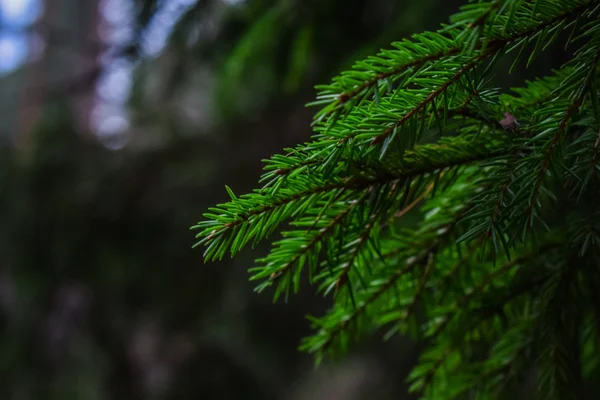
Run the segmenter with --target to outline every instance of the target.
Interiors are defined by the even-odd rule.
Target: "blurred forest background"
[[[241,193],[256,188],[262,159],[309,138],[313,109],[303,106],[314,97],[313,85],[323,83],[358,60],[416,32],[435,29],[463,2],[455,0],[0,0],[0,399],[8,399],[263,399],[408,399],[403,379],[417,356],[419,347],[399,338],[383,344],[378,337],[356,348],[344,361],[313,370],[311,357],[296,351],[300,338],[310,331],[306,313],[321,314],[328,304],[306,290],[286,304],[273,304],[269,295],[256,296],[246,270],[265,250],[264,246],[231,261],[203,265],[201,250],[191,250],[195,235],[189,229],[209,206],[227,199],[224,183]],[[527,76],[548,72],[550,60],[560,65],[560,51],[544,54]],[[525,71],[518,71],[498,81],[507,87],[525,77]]]

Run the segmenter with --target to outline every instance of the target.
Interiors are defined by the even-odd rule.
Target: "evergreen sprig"
[[[393,48],[361,61],[318,89],[313,138],[266,161],[260,189],[238,196],[228,187],[230,201],[213,207],[195,227],[199,245],[205,246],[205,260],[217,260],[269,237],[281,227],[281,237],[251,271],[259,292],[273,285],[276,298],[298,291],[304,272],[321,293],[332,298],[333,305],[326,315],[311,320],[316,334],[304,340],[300,348],[321,358],[342,354],[354,340],[386,327],[386,338],[400,331],[424,341],[427,347],[409,378],[412,390],[426,399],[497,398],[530,367],[538,369],[540,398],[578,398],[587,384],[600,377],[600,358],[597,353],[600,322],[600,298],[594,283],[600,283],[600,181],[600,125],[598,80],[600,53],[600,2],[596,0],[499,0],[470,2],[437,32],[427,32],[393,44]],[[512,65],[529,65],[549,46],[560,44],[573,49],[568,63],[508,94],[492,86],[497,61],[512,56]]]

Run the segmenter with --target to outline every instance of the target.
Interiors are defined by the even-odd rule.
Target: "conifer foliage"
[[[216,260],[278,234],[269,253],[250,270],[259,292],[271,287],[276,298],[298,291],[303,277],[333,301],[327,315],[311,318],[315,333],[303,341],[301,349],[315,354],[317,360],[342,354],[352,342],[369,333],[412,334],[427,346],[409,377],[412,391],[424,399],[497,398],[530,368],[535,368],[539,399],[580,398],[588,382],[600,380],[600,114],[598,85],[600,52],[600,0],[472,0],[436,32],[426,32],[392,44],[390,49],[358,62],[327,85],[318,86],[313,138],[266,161],[260,189],[239,196],[227,187],[231,200],[210,209],[196,226],[199,246],[205,246],[205,260]],[[493,83],[498,63],[530,65],[543,50],[560,44],[572,55],[566,65],[557,65],[551,74],[503,94]]]

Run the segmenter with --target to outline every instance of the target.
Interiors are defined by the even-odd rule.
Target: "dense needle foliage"
[[[540,399],[583,397],[587,383],[600,380],[600,181],[600,114],[597,82],[600,53],[600,0],[497,0],[469,2],[437,32],[426,32],[392,44],[392,48],[361,61],[326,85],[319,86],[313,139],[266,161],[260,189],[238,197],[227,187],[231,201],[211,209],[195,227],[207,261],[233,255],[281,230],[281,237],[251,271],[251,279],[258,281],[258,292],[273,286],[276,298],[297,291],[303,274],[334,302],[328,314],[311,320],[316,332],[300,346],[318,357],[342,354],[355,339],[383,328],[386,336],[409,332],[427,346],[409,378],[412,390],[426,399],[495,398],[533,366]],[[571,59],[550,74],[504,94],[494,86],[494,74],[499,63],[530,65],[545,48],[562,45]]]

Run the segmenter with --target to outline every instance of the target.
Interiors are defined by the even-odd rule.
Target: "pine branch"
[[[456,340],[448,339],[449,335],[436,332],[430,336],[430,352],[426,353],[418,366],[414,369],[409,378],[412,383],[410,391],[424,393],[426,389],[433,390],[438,370],[447,363],[448,357],[455,353],[460,351],[461,347],[468,347],[470,334],[484,323],[503,313],[502,308],[506,309],[510,305],[518,298],[526,296],[532,290],[547,282],[546,278],[525,281],[517,284],[505,294],[491,302],[486,302],[483,298],[479,301],[482,305],[461,314],[465,317],[456,323]],[[524,351],[529,351],[534,327],[527,322],[530,316],[523,319],[513,320],[514,327],[513,332],[522,338],[518,340],[511,336],[511,331],[507,332],[501,330],[496,326],[496,331],[503,334],[494,347],[490,349],[490,354],[484,362],[473,365],[466,359],[459,363],[453,363],[440,379],[446,381],[441,387],[445,387],[462,373],[456,369],[468,369],[469,366],[473,366],[474,375],[470,379],[469,385],[455,392],[449,392],[444,389],[432,398],[459,398],[466,391],[480,384],[489,384],[486,390],[491,390],[498,385],[496,392],[500,392],[507,386],[498,384],[503,383],[508,384],[509,373],[513,376],[516,372],[514,366],[515,360],[522,358]],[[481,288],[489,284],[491,276],[487,275],[477,285],[478,289],[470,290],[461,298],[463,306],[455,309],[467,309],[466,304],[471,302],[470,298],[476,293],[483,293]],[[535,258],[537,252],[523,255],[517,260],[507,263],[498,274],[505,274],[507,269],[513,268],[518,264],[526,264],[529,259]],[[550,243],[538,253],[547,254],[550,249],[555,248],[557,244]],[[507,347],[513,355],[508,360],[503,347]],[[472,336],[482,339],[483,333],[476,333]],[[436,354],[432,361],[429,354]],[[490,294],[491,300],[496,296]],[[531,265],[531,269],[538,268]],[[527,302],[532,301],[526,297]],[[440,342],[436,346],[435,341]]]
[[[323,228],[321,228],[315,236],[311,238],[308,244],[302,247],[300,251],[287,262],[284,266],[279,268],[276,272],[271,273],[269,277],[269,281],[276,281],[289,272],[294,265],[299,261],[299,259],[310,251],[314,250],[314,246],[324,240],[326,236],[332,232],[336,226],[338,226],[360,203],[364,197],[351,203],[345,210],[340,213]],[[257,275],[252,278],[257,279],[261,277],[261,275]]]
[[[484,238],[480,238],[480,239],[474,242],[470,243],[470,247],[468,249],[468,254],[460,258],[454,265],[446,274],[442,276],[440,282],[432,282],[431,285],[432,289],[439,286],[442,291],[439,297],[438,302],[442,304],[449,292],[450,287],[453,281],[459,281],[457,274],[464,266],[468,264],[473,257],[474,253],[481,248],[484,244]]]
[[[526,221],[525,226],[531,228],[533,223],[534,209],[537,204],[543,182],[551,164],[552,158],[558,147],[566,131],[567,125],[582,105],[585,96],[586,96],[589,83],[594,75],[600,58],[600,36],[590,42],[594,45],[586,52],[593,51],[594,53],[591,61],[584,64],[589,70],[584,76],[584,78],[580,84],[579,94],[575,97],[570,105],[566,110],[563,117],[560,122],[556,131],[550,142],[550,144],[544,152],[544,157],[537,174],[529,201],[530,205],[526,213]]]
[[[347,285],[348,281],[348,276],[363,246],[366,242],[370,236],[371,232],[376,225],[380,221],[376,218],[372,217],[370,222],[369,222],[360,236],[354,250],[352,251],[348,260],[344,262],[342,272],[336,280],[336,284],[335,285],[338,290],[344,285]],[[350,288],[347,289],[351,290]]]
[[[334,79],[334,84],[327,86],[320,86],[321,91],[313,105],[329,104],[316,114],[316,122],[322,121],[329,115],[340,112],[340,107],[348,104],[352,106],[359,103],[355,98],[364,96],[375,88],[379,90],[379,83],[383,81],[386,87],[391,87],[390,79],[398,76],[402,76],[413,69],[417,70],[423,66],[429,64],[461,54],[464,50],[463,45],[455,39],[462,32],[455,26],[441,30],[438,34],[430,33],[414,37],[415,42],[406,41],[395,44],[398,50],[392,51],[384,51],[375,57],[366,60],[361,63],[357,63],[347,81],[353,84],[352,89],[346,89],[346,78],[344,74]],[[595,0],[586,2],[575,3],[573,7],[555,15],[548,15],[546,20],[537,26],[516,33],[511,37],[504,37],[507,26],[513,25],[515,16],[520,14],[527,15],[532,12],[512,10],[512,15],[507,16],[497,37],[493,37],[488,41],[480,40],[476,37],[470,39],[475,45],[473,51],[480,51],[487,47],[504,47],[515,40],[531,35],[546,28],[551,25],[560,23],[569,19],[574,15],[580,14],[594,6]],[[482,12],[471,21],[468,17],[462,22],[472,28],[479,27],[500,3],[494,2],[491,6]],[[381,68],[385,69],[376,75],[367,77],[361,83],[355,83],[356,77],[360,75],[363,70],[377,70]],[[521,7],[534,7],[530,4],[525,4]],[[412,58],[414,53],[416,59]]]
[[[438,97],[451,85],[455,83],[469,71],[476,67],[479,63],[481,61],[491,55],[495,51],[490,51],[483,54],[462,68],[445,82],[436,90],[428,96],[421,102],[417,106],[413,108],[393,125],[389,127],[382,133],[374,137],[371,141],[373,145],[382,142],[389,136],[400,126],[407,122],[435,100]]]
[[[436,241],[419,256],[409,262],[407,262],[405,267],[399,270],[394,274],[372,295],[365,300],[360,306],[356,308],[354,312],[350,314],[350,317],[344,320],[328,333],[328,339],[320,346],[319,351],[323,352],[326,351],[340,333],[350,325],[353,321],[366,312],[368,307],[376,301],[381,296],[393,287],[397,281],[418,266],[425,265],[436,251],[441,243],[441,241]]]
[[[529,261],[533,257],[537,256],[539,252],[534,252],[522,256],[507,263],[503,266],[488,274],[479,282],[473,287],[466,290],[464,295],[458,299],[454,305],[450,307],[452,310],[461,309],[466,309],[472,299],[476,296],[480,294],[491,284],[498,278],[510,272],[516,267]],[[441,333],[448,325],[452,321],[456,314],[453,312],[449,312],[442,320],[442,321],[433,331],[430,336],[435,337],[440,336]],[[553,246],[548,245],[541,248],[541,250],[545,250]]]
[[[556,32],[561,23],[569,19],[573,15],[587,10],[592,2],[585,2],[573,8],[573,9],[551,17],[541,23],[505,37],[494,38],[490,40],[485,49],[486,54],[479,55],[476,59],[480,57],[484,59],[496,53],[496,51],[489,51],[495,48],[502,49],[514,42],[535,34],[535,33],[553,26]],[[439,88],[429,95],[422,101],[414,106],[411,111],[386,129],[382,134],[375,135],[370,137],[371,143],[373,144],[385,142],[385,139],[395,135],[398,128],[405,124],[431,103],[438,97],[459,77],[472,68],[463,68],[450,79],[442,84],[443,88]],[[330,153],[328,158],[322,159],[317,159],[312,155],[310,160],[299,160],[291,167],[280,169],[275,173],[270,173],[269,177],[273,179],[280,174],[285,176],[292,172],[300,172],[309,167],[315,166],[319,167],[328,164],[326,160],[340,160],[340,156],[339,151],[349,145],[354,138],[360,135],[359,131],[349,135],[347,134],[341,136],[337,134],[331,137],[336,138],[337,144],[332,143],[338,151],[334,153]],[[302,148],[294,152],[297,157],[300,153],[310,154],[312,148],[310,143]],[[337,117],[324,131],[324,135],[331,134],[330,129],[337,122]],[[322,142],[325,137],[324,138],[323,134],[315,136],[315,139]],[[416,75],[412,75],[412,80],[415,80]],[[431,44],[431,39],[426,42]],[[471,62],[475,62],[474,67],[477,63],[471,59]],[[556,40],[555,36],[552,40]],[[385,143],[383,147],[387,147]]]
[[[454,212],[447,222],[440,226],[435,225],[428,228],[435,232],[444,232],[439,235],[434,235],[430,238],[419,244],[407,242],[406,247],[400,246],[382,255],[383,260],[393,257],[397,257],[403,251],[409,250],[409,254],[415,255],[405,259],[404,266],[396,269],[382,282],[379,282],[375,287],[364,290],[365,298],[358,302],[358,306],[354,308],[352,312],[338,321],[326,330],[321,331],[322,339],[313,344],[308,340],[302,347],[313,352],[317,351],[322,354],[326,352],[334,342],[339,335],[368,310],[380,297],[389,292],[401,278],[413,271],[417,266],[427,265],[435,254],[452,234],[452,229],[470,206],[464,205]],[[421,235],[425,237],[425,232]]]
[[[600,261],[600,211],[596,210],[599,187],[600,99],[597,85],[600,56],[599,0],[494,0],[469,3],[438,32],[418,35],[356,65],[319,89],[317,104],[324,106],[316,115],[312,140],[266,160],[260,189],[238,197],[227,187],[231,200],[205,213],[207,220],[196,224],[198,244],[206,246],[205,259],[217,259],[267,237],[286,221],[291,225],[252,271],[252,280],[260,280],[258,291],[275,284],[275,297],[297,289],[306,265],[310,281],[323,296],[333,292],[333,306],[324,316],[312,319],[316,334],[304,340],[300,348],[317,356],[343,354],[351,340],[383,326],[392,327],[385,336],[408,331],[428,346],[411,376],[411,390],[434,400],[461,398],[469,393],[482,399],[498,397],[533,357],[539,357],[544,375],[541,387],[545,394],[558,395],[579,387],[583,376],[600,369],[590,350],[591,326],[600,326],[594,298],[577,265],[597,265]],[[507,95],[494,88],[492,75],[497,61],[514,52],[513,65],[530,63],[564,34],[568,45],[583,42],[565,65],[546,78],[537,79]],[[567,314],[571,315],[569,330],[556,323]],[[558,205],[557,212],[547,212],[546,199]],[[542,340],[551,349],[547,353],[536,344]],[[565,378],[564,369],[571,368],[572,375]],[[587,274],[598,272],[586,266]]]
[[[331,177],[327,181],[314,175],[311,179],[296,177],[294,181],[288,180],[288,188],[275,190],[274,193],[255,193],[238,198],[231,193],[232,201],[211,209],[212,213],[204,214],[210,220],[199,222],[193,229],[203,229],[197,236],[200,240],[196,245],[208,245],[205,255],[207,259],[223,258],[229,244],[232,255],[253,239],[257,240],[267,236],[278,223],[289,217],[298,217],[318,201],[323,201],[325,196],[335,196],[336,190],[345,190],[349,197],[354,194],[396,181],[397,183],[451,168],[472,164],[502,153],[502,150],[487,142],[472,142],[468,149],[462,146],[459,151],[458,143],[464,144],[462,140],[434,145],[425,145],[407,155],[397,168],[387,170],[383,175],[359,177]],[[256,203],[262,204],[257,208]]]

